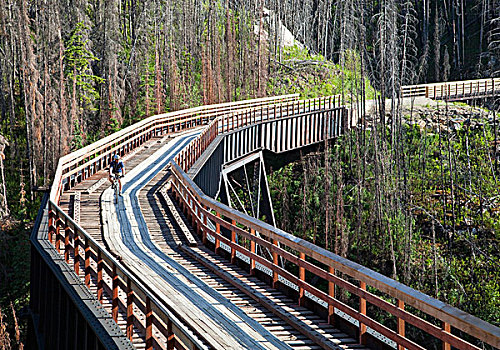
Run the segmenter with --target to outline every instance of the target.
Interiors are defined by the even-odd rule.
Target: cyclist
[[[119,194],[121,197],[122,193],[122,186],[121,179],[125,174],[125,168],[123,162],[120,158],[118,154],[115,154],[111,163],[110,162],[109,175],[109,179],[112,184],[113,182],[113,177],[112,179],[113,174],[118,177],[119,189]]]

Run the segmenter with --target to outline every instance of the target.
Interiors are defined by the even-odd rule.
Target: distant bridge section
[[[405,86],[401,87],[401,94],[403,98],[410,97],[424,97],[437,100],[456,101],[490,97],[500,94],[500,78],[491,78],[489,79],[484,79],[464,81],[445,82],[425,84]]]

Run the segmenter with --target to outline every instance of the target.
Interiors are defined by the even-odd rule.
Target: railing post
[[[335,308],[333,304],[329,303],[328,308],[328,323],[334,326],[335,324]],[[335,284],[329,280],[328,285],[328,295],[333,298],[335,298]],[[333,267],[329,266],[329,273],[333,275],[335,275],[335,271]]]
[[[64,258],[67,264],[68,262],[69,264],[70,248],[70,242],[69,244],[70,236],[70,230],[67,219],[66,218],[64,225],[64,231],[65,235],[64,244]]]
[[[451,327],[449,323],[443,322],[442,323],[442,329],[447,333],[451,333]],[[442,350],[451,350],[451,345],[448,343],[444,341],[442,343]]]
[[[103,295],[103,266],[102,253],[100,249],[98,249],[97,256],[97,297],[98,301],[102,303]]]
[[[74,263],[74,270],[77,276],[78,274],[79,276],[80,268],[80,263],[79,259],[80,259],[79,249],[80,241],[78,233],[76,229],[75,230],[73,233],[73,239]]]
[[[360,344],[365,344],[366,342],[365,336],[366,332],[366,325],[364,324],[360,321],[359,326],[359,340]],[[366,299],[360,297],[359,311],[362,315],[366,316]],[[360,289],[367,291],[366,290],[366,283],[361,281],[360,282]]]
[[[85,260],[84,267],[85,279],[85,283],[88,288],[90,288],[90,250],[88,237],[85,237],[84,248]]]
[[[250,258],[250,272],[249,270],[250,275],[255,275],[255,270],[256,266],[255,260],[252,258]],[[256,252],[256,245],[254,240],[251,240],[250,243],[250,249],[251,253],[255,254]],[[250,232],[252,236],[255,236],[255,231],[254,229],[250,229]]]
[[[298,303],[299,301],[299,306],[304,306],[305,302],[305,297],[304,288],[301,286],[299,286],[299,298]],[[299,279],[300,281],[305,282],[305,271],[304,267],[299,266]],[[300,251],[299,256],[300,261],[306,260],[305,259],[305,253],[301,252]]]
[[[190,193],[188,191],[187,199],[188,197],[188,207],[189,205],[188,211],[190,215],[191,219],[191,226],[195,228],[196,222],[195,207],[193,198],[192,198]]]
[[[60,243],[61,237],[60,232],[61,222],[60,218],[57,217],[55,221],[55,234],[56,238],[55,243],[55,247],[58,253],[60,253]]]
[[[405,322],[403,319],[399,318],[397,320],[397,325],[398,333],[401,337],[405,337]],[[397,305],[399,309],[404,310],[405,306],[404,302],[400,300],[397,300]],[[403,350],[405,349],[404,346],[400,345],[398,345],[398,350]]]
[[[48,238],[50,243],[53,244],[54,244],[54,240],[55,228],[54,224],[55,222],[55,214],[51,204],[49,203],[49,210],[48,215],[49,219],[48,226]]]
[[[170,318],[169,320],[168,318],[167,325],[167,350],[174,350],[175,348],[175,336],[173,330],[173,323]]]
[[[231,262],[233,265],[236,261],[236,252],[235,248],[231,247]],[[234,244],[236,244],[236,234],[234,230],[231,230],[231,242]],[[234,227],[236,225],[236,221],[232,219],[231,223]]]
[[[206,212],[205,212],[203,212],[203,224],[204,226],[202,232],[202,241],[205,246],[207,243],[207,234],[206,230],[208,221],[206,211],[207,213],[209,210],[209,208],[205,206],[203,206]]]
[[[132,341],[133,335],[133,331],[134,315],[133,311],[134,293],[131,286],[131,280],[128,276],[127,279],[127,316],[126,321],[127,323],[126,328],[127,338]]]
[[[112,316],[114,320],[114,321],[118,323],[118,281],[117,268],[115,264],[113,264],[112,269]]]
[[[277,287],[278,279],[279,281],[278,274],[274,269],[273,271],[273,280],[272,287],[275,288]],[[277,267],[278,265],[278,254],[275,252],[272,253],[273,261],[273,265]],[[273,238],[272,243],[273,245],[277,246],[278,244],[277,240],[274,240]]]
[[[200,222],[201,222],[200,218],[201,214],[201,211],[198,205],[199,204],[194,203],[194,207],[196,219],[196,230],[198,237],[201,235],[201,226]]]
[[[220,235],[220,225],[217,221],[216,225],[216,229],[215,244],[215,254],[217,254],[219,253],[220,245],[220,240],[218,236]],[[217,211],[216,215],[219,219],[221,216]]]
[[[145,313],[146,319],[145,332],[146,350],[152,350],[153,348],[153,336],[152,329],[153,321],[153,317],[150,298],[146,296],[146,308]]]

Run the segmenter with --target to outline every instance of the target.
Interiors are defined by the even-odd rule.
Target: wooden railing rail
[[[97,298],[102,304],[104,292],[112,299],[112,317],[117,322],[119,309],[126,314],[127,330],[127,337],[132,341],[132,326],[136,327],[142,332],[149,349],[155,348],[160,349],[209,349],[207,340],[186,327],[181,318],[174,309],[165,307],[157,296],[149,290],[139,276],[134,275],[110,254],[106,249],[102,247],[54,202],[49,201],[48,206],[49,223],[48,234],[48,239],[62,255],[67,263],[71,265],[77,275],[83,272],[85,284],[90,288],[91,284],[97,286]],[[165,339],[158,339],[152,331],[152,327],[156,328]],[[139,309],[141,314],[135,314]]]
[[[487,79],[483,79],[463,81],[442,82],[438,83],[425,84],[405,86],[401,87],[401,91],[402,97],[416,97],[420,96],[435,99],[456,99],[462,97],[481,96],[500,92],[500,78],[491,78]]]
[[[198,107],[149,117],[139,122],[72,153],[60,158],[52,186],[50,199],[57,204],[63,189],[63,181],[68,181],[68,188],[72,187],[74,182],[79,182],[108,165],[111,160],[111,156],[116,153],[125,154],[144,143],[152,137],[189,128],[207,123],[211,120],[225,113],[229,113],[239,109],[246,109],[250,107],[261,107],[271,104],[276,104],[298,100],[298,94],[280,96]]]
[[[231,247],[232,252],[238,252],[248,257],[252,263],[258,262],[272,271],[276,280],[281,276],[327,304],[330,314],[336,308],[359,321],[360,333],[362,335],[367,326],[391,340],[401,347],[409,349],[424,349],[424,347],[407,338],[405,334],[405,323],[411,324],[442,342],[444,347],[451,346],[462,349],[479,349],[478,347],[451,333],[451,326],[479,340],[495,347],[500,347],[500,329],[484,321],[360,265],[332,253],[313,244],[287,233],[218,202],[203,193],[178,164],[172,162],[173,183],[172,187],[174,194],[191,219],[192,224],[206,243],[208,234],[215,238],[215,251],[223,243]],[[363,309],[357,310],[339,300],[328,290],[321,290],[307,281],[301,271],[306,271],[322,280],[333,289],[341,288],[357,296]],[[366,303],[387,312],[397,318],[397,329],[393,330],[375,320],[366,314]],[[441,321],[443,325],[436,325],[406,310],[405,304]],[[249,242],[266,247],[273,255],[273,262],[257,255]],[[296,266],[300,276],[294,275],[280,266],[277,256]],[[394,304],[372,293],[374,289],[395,299]],[[225,238],[221,233],[221,226],[234,233],[233,239]],[[326,266],[326,270],[310,262],[315,261]],[[344,277],[339,277],[334,271],[340,272]],[[258,232],[262,238],[257,237],[253,232]],[[356,286],[352,279],[358,281]]]
[[[255,123],[255,122],[274,119],[281,118],[316,110],[331,109],[341,105],[341,95],[333,95],[331,96],[320,97],[311,99],[286,102],[280,104],[268,105],[264,108],[253,108],[255,107],[237,111],[231,114],[225,114],[220,118],[219,129],[222,132],[226,132]]]

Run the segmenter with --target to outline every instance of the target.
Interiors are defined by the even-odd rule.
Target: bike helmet
[[[119,159],[119,155],[117,154],[116,153],[113,157],[114,160],[118,160]]]

